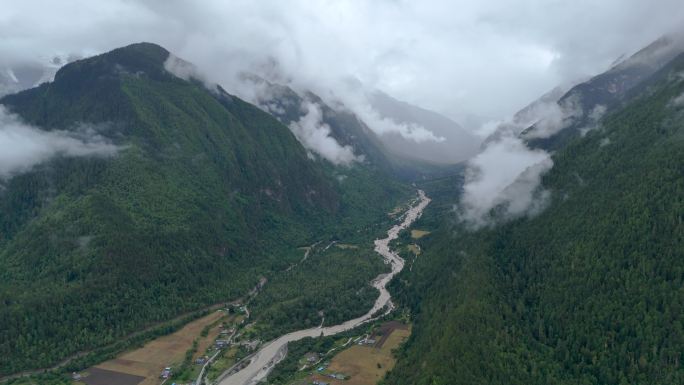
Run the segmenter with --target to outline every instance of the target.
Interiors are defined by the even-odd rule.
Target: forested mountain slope
[[[453,164],[465,161],[477,153],[480,141],[476,136],[449,118],[436,112],[428,110],[394,98],[380,91],[375,91],[369,97],[371,105],[378,111],[379,115],[396,123],[411,126],[422,127],[434,134],[440,141],[429,140],[418,143],[414,140],[405,138],[398,133],[388,132],[381,135],[381,139],[388,149],[399,156],[428,163],[447,164]]]
[[[0,326],[0,374],[50,365],[71,354],[110,343],[135,330],[191,310],[241,296],[258,281],[259,276],[287,267],[298,247],[323,234],[343,234],[385,215],[405,189],[394,182],[376,183],[379,175],[311,160],[290,130],[260,109],[224,92],[220,87],[211,90],[197,80],[185,81],[164,70],[169,53],[157,45],[140,43],[69,64],[60,69],[53,82],[0,99],[0,103],[28,123],[44,130],[72,130],[85,127],[112,141],[120,149],[112,158],[59,156],[18,175],[0,181]]]
[[[386,380],[386,384],[667,384],[684,383],[684,186],[684,56],[680,55],[626,96],[621,106],[604,116],[598,129],[573,137],[553,155],[554,166],[543,179],[543,187],[551,191],[552,203],[541,215],[474,232],[464,231],[449,208],[458,198],[452,182],[426,186],[436,202],[424,217],[422,225],[436,231],[419,241],[424,251],[411,271],[405,271],[393,291],[415,314],[414,332],[402,352],[398,364]]]
[[[454,159],[463,160],[477,147],[472,141],[466,140],[455,148],[449,148],[450,144],[443,142],[436,143],[441,150],[432,153],[431,157],[439,157],[449,150],[449,155],[442,158],[441,162],[436,163],[416,156],[416,152],[431,152],[429,143],[416,143],[415,141],[401,138],[399,134],[390,134],[379,136],[353,112],[341,104],[332,106],[325,102],[322,98],[310,91],[297,92],[289,86],[272,82],[253,74],[247,74],[242,77],[243,86],[248,87],[256,104],[286,125],[296,124],[308,113],[307,108],[318,108],[320,112],[320,124],[328,127],[332,138],[341,146],[351,146],[366,170],[396,177],[403,180],[414,180],[450,174],[462,167],[454,163]],[[437,114],[394,100],[387,95],[383,112],[396,114],[389,117],[403,124],[423,122],[428,129],[433,130],[437,127],[436,135],[450,137],[449,130],[463,130],[453,122]],[[402,151],[391,148],[391,142],[401,143]],[[403,115],[397,109],[407,109]],[[458,131],[454,136],[462,135]]]
[[[509,123],[499,125],[498,129],[485,140],[485,144],[495,141],[505,135],[520,136],[530,147],[553,151],[560,149],[577,137],[582,136],[585,131],[594,127],[603,114],[624,107],[624,103],[628,102],[634,94],[640,92],[650,79],[668,63],[684,51],[684,37],[674,34],[663,36],[627,58],[614,64],[606,71],[576,84],[567,89],[563,86],[557,87],[516,113]]]
[[[306,107],[313,107],[320,109],[320,124],[326,125],[330,130],[330,135],[340,146],[351,146],[357,156],[362,156],[365,163],[375,169],[390,171],[391,165],[383,145],[373,131],[369,128],[353,113],[343,108],[333,109],[318,96],[310,91],[299,93],[288,86],[272,82],[255,75],[246,75],[242,77],[244,84],[258,90],[256,103],[286,125],[296,124],[307,112]]]

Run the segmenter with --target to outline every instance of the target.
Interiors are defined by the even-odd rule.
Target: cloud
[[[289,127],[304,147],[316,153],[332,163],[336,165],[347,165],[357,161],[363,161],[363,157],[355,155],[351,146],[341,146],[331,135],[331,130],[329,126],[321,122],[322,114],[320,107],[314,103],[307,101],[302,103],[301,109],[305,114],[296,122],[291,123]]]
[[[0,105],[0,179],[7,179],[17,174],[29,171],[32,167],[57,156],[68,156],[72,157],[85,156],[112,156],[118,151],[118,147],[112,144],[106,139],[84,126],[74,131],[45,131],[28,125],[20,121],[16,115],[8,113],[6,109]]]
[[[604,71],[619,55],[633,53],[669,30],[681,29],[684,24],[684,3],[680,0],[661,0],[655,7],[651,2],[640,0],[573,1],[519,0],[513,8],[508,1],[382,0],[369,2],[345,0],[318,1],[304,0],[237,0],[233,1],[207,0],[199,5],[178,0],[160,2],[113,0],[103,4],[90,1],[44,2],[28,0],[6,3],[0,16],[0,66],[22,64],[50,57],[56,53],[87,56],[139,41],[156,42],[193,63],[214,82],[220,84],[230,92],[230,78],[241,70],[270,71],[269,63],[276,62],[283,77],[319,94],[321,89],[332,89],[341,78],[355,77],[370,89],[379,89],[402,100],[444,113],[457,120],[472,115],[481,120],[494,120],[512,114],[528,101],[558,84]]]
[[[182,59],[171,53],[164,63],[165,70],[174,75],[186,81],[195,80],[203,83],[206,88],[213,92],[218,92],[217,84],[211,81],[193,64]]]
[[[684,93],[683,93],[677,97],[674,98],[671,103],[672,106],[679,107],[684,106]]]
[[[518,137],[506,136],[494,142],[490,142],[484,150],[468,162],[463,193],[458,209],[460,219],[472,228],[478,228],[505,220],[526,215],[533,215],[542,210],[549,197],[549,192],[539,188],[541,176],[554,165],[549,154],[541,150],[530,150]]]
[[[580,128],[580,132],[581,136],[585,136],[589,131],[599,128],[600,126],[599,122],[604,115],[607,111],[607,107],[604,105],[596,105],[586,117],[585,127]]]
[[[444,142],[446,139],[440,136],[436,136],[433,132],[420,125],[412,123],[399,123],[390,118],[380,116],[378,112],[371,108],[354,111],[375,133],[381,135],[391,133],[397,133],[406,139],[411,140],[417,143],[430,142]]]
[[[532,128],[522,133],[522,137],[526,139],[547,138],[557,133],[563,129],[571,125],[575,120],[583,115],[583,111],[577,95],[573,95],[559,102],[539,103],[529,113],[529,117],[534,120],[523,124],[533,124]]]
[[[383,116],[371,106],[372,103],[367,93],[361,90],[349,91],[344,92],[344,86],[337,88],[338,93],[328,100],[330,104],[334,105],[336,104],[351,111],[355,114],[374,132],[380,136],[386,134],[395,133],[400,135],[404,138],[418,143],[429,142],[441,142],[445,141],[445,137],[437,136],[431,131],[420,125],[412,123],[397,122],[391,118]]]
[[[441,142],[446,139],[438,136],[421,125],[410,123],[402,123],[381,115],[377,110],[373,108],[370,94],[358,82],[345,80],[339,82],[331,89],[322,89],[318,87],[311,89],[304,88],[286,79],[279,78],[279,74],[272,74],[270,80],[274,83],[268,83],[261,77],[242,73],[238,82],[232,83],[231,90],[240,97],[257,105],[266,111],[279,116],[285,113],[284,109],[290,105],[291,101],[287,94],[290,89],[297,90],[300,95],[304,95],[312,91],[321,93],[316,95],[322,98],[327,104],[339,110],[343,109],[352,112],[374,132],[378,135],[395,133],[409,140],[419,143],[430,141]]]

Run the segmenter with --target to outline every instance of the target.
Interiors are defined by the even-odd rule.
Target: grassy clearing
[[[421,251],[419,247],[415,244],[411,244],[407,246],[407,249],[412,252],[412,253],[416,255],[420,255]]]
[[[431,231],[420,230],[416,229],[412,229],[411,232],[411,238],[415,239],[419,239],[431,233],[429,232]]]

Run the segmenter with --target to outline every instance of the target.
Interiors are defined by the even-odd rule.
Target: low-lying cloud
[[[241,74],[234,80],[226,83],[231,91],[236,93],[240,97],[258,105],[267,111],[278,115],[283,113],[282,108],[288,102],[282,93],[285,86],[301,95],[312,92],[323,99],[325,103],[333,107],[337,110],[346,110],[354,114],[369,128],[378,136],[394,133],[399,135],[408,140],[418,143],[431,141],[440,143],[446,139],[436,135],[431,131],[421,125],[410,123],[398,122],[393,119],[381,115],[377,110],[373,108],[369,93],[359,82],[346,80],[335,83],[335,91],[322,87],[313,86],[309,88],[304,88],[300,85],[289,81],[280,75],[276,62],[269,72],[268,83],[259,76]]]
[[[607,111],[607,107],[603,105],[596,105],[586,117],[586,122],[585,126],[580,129],[580,133],[583,137],[590,131],[596,129],[600,127],[600,121]]]
[[[463,195],[458,208],[460,218],[471,227],[478,228],[498,221],[537,213],[542,209],[549,196],[549,192],[539,189],[541,176],[554,165],[549,154],[541,150],[530,150],[518,137],[507,136],[490,143],[483,151],[468,162]]]
[[[540,149],[530,149],[524,141],[535,138],[547,138],[573,123],[575,119],[583,115],[579,100],[573,97],[568,98],[561,102],[556,98],[565,91],[557,90],[546,95],[509,119],[485,124],[480,131],[482,135],[488,135],[482,151],[467,163],[466,176],[462,198],[457,208],[460,219],[469,227],[475,229],[515,218],[537,214],[545,207],[550,197],[550,192],[540,187],[542,175],[552,168],[553,162],[549,153]]]
[[[440,136],[436,136],[433,132],[420,125],[411,123],[399,123],[390,118],[382,116],[370,106],[363,106],[359,103],[352,111],[374,132],[379,135],[394,133],[401,135],[405,139],[420,143],[431,141],[434,142],[442,142],[446,139]]]
[[[118,147],[114,145],[91,129],[81,127],[74,131],[45,131],[22,122],[19,117],[8,112],[4,107],[0,105],[0,179],[8,179],[15,175],[28,171],[35,166],[57,156],[112,156],[118,151]]]
[[[523,133],[523,138],[528,139],[547,138],[554,135],[566,127],[572,124],[574,120],[582,116],[583,112],[577,95],[573,95],[559,102],[541,103],[534,106],[533,111],[530,111],[530,117],[535,120],[529,122],[525,122],[525,124],[531,123],[535,125],[529,130]]]
[[[352,147],[348,145],[344,146],[340,145],[331,135],[331,130],[329,126],[322,122],[322,113],[320,108],[317,104],[307,101],[302,103],[301,108],[304,115],[296,122],[291,123],[289,126],[291,130],[306,149],[314,152],[332,163],[336,165],[348,165],[356,161],[363,161],[363,157],[355,155]]]
[[[680,107],[684,106],[684,93],[683,93],[677,97],[674,98],[671,103],[673,106]]]
[[[165,70],[177,77],[187,81],[194,80],[201,82],[209,90],[217,93],[218,87],[217,83],[211,81],[193,64],[178,57],[172,53],[171,53],[164,63]]]

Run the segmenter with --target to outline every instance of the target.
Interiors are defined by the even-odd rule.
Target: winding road
[[[252,358],[250,364],[239,371],[222,379],[217,385],[254,385],[265,379],[277,363],[281,361],[287,353],[287,344],[308,337],[326,336],[337,334],[354,328],[373,319],[373,315],[386,306],[390,312],[394,306],[391,301],[391,296],[385,285],[404,268],[405,261],[389,248],[390,242],[398,237],[399,232],[409,227],[415,220],[421,216],[423,211],[430,201],[422,190],[418,190],[418,198],[404,215],[404,219],[402,223],[396,225],[389,230],[386,238],[375,240],[375,251],[382,256],[386,263],[391,264],[391,272],[381,274],[370,283],[379,290],[380,294],[373,307],[362,316],[345,322],[341,324],[328,327],[319,327],[301,330],[286,334],[264,345]]]

